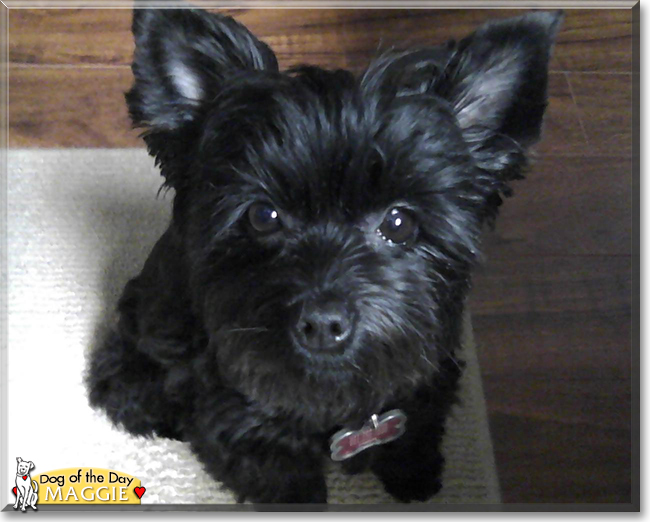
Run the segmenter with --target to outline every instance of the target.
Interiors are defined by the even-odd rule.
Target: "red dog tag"
[[[379,417],[373,416],[372,420],[359,430],[349,430],[345,429],[341,430],[334,435],[330,446],[331,452],[331,458],[336,461],[340,461],[349,458],[366,449],[376,445],[387,443],[396,439],[405,432],[406,416],[401,410],[397,409],[385,413]]]

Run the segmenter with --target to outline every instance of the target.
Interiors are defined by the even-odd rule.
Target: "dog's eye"
[[[399,208],[394,208],[388,212],[377,232],[383,239],[395,243],[403,243],[412,238],[416,232],[417,226],[415,221],[411,214],[406,210]]]
[[[270,205],[263,203],[256,203],[251,206],[248,211],[248,218],[253,228],[260,233],[269,233],[274,232],[280,229],[282,225],[278,212]]]

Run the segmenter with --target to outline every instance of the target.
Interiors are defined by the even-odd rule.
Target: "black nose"
[[[295,334],[299,343],[306,348],[315,351],[328,351],[341,349],[350,337],[354,327],[354,320],[348,309],[343,302],[336,300],[328,300],[324,302],[309,301],[305,303],[295,329]]]

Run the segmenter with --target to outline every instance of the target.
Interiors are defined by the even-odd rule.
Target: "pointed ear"
[[[278,71],[277,60],[270,48],[253,36],[247,29],[232,18],[195,9],[143,9],[134,9],[132,28],[135,40],[135,50],[132,68],[135,80],[132,89],[125,95],[133,126],[146,128],[144,136],[150,154],[155,157],[167,185],[179,190],[188,182],[185,164],[197,133],[198,125],[206,104],[215,97],[232,76],[248,71],[263,70]]]
[[[21,457],[17,457],[17,459],[16,459],[18,463],[22,462],[22,458]]]
[[[458,43],[450,42],[446,47],[424,48],[412,51],[387,53],[374,62],[362,78],[362,88],[380,94],[380,103],[389,103],[396,98],[407,96],[436,96],[445,100],[455,114],[458,124],[471,145],[481,148],[495,136],[508,139],[523,147],[530,145],[539,138],[543,116],[547,103],[547,69],[554,38],[563,17],[562,12],[534,12],[518,17],[485,24],[474,33]]]
[[[130,115],[134,125],[156,131],[173,131],[196,119],[200,112],[203,102],[214,97],[230,75],[247,70],[277,70],[277,60],[272,51],[255,37],[243,26],[231,18],[197,9],[142,9],[134,9],[132,28],[135,40],[135,52],[132,66],[135,82],[132,88],[126,95]]]
[[[563,17],[563,12],[533,12],[520,17],[489,23],[481,27],[473,34],[460,42],[446,69],[444,78],[437,87],[440,93],[453,105],[459,125],[473,140],[485,141],[496,135],[506,136],[526,148],[540,138],[544,110],[547,105],[547,87],[548,65],[555,36]]]
[[[31,460],[29,463],[29,468],[30,470],[34,468],[35,466],[33,462]]]

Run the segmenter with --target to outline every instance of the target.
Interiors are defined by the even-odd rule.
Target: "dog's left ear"
[[[547,81],[549,60],[556,33],[563,18],[563,12],[553,12],[533,12],[520,17],[489,23],[481,27],[473,34],[460,42],[436,87],[439,93],[453,104],[459,124],[470,141],[485,142],[497,135],[506,136],[525,147],[539,140],[543,117],[547,104]]]
[[[371,67],[361,82],[369,87],[380,91],[385,101],[405,96],[437,96],[448,103],[462,132],[480,167],[490,171],[506,171],[511,164],[523,161],[525,148],[537,141],[541,132],[543,116],[547,103],[547,87],[548,65],[555,36],[563,17],[562,11],[550,12],[534,12],[518,17],[487,23],[457,44],[452,42],[445,48],[428,48],[386,55]]]
[[[33,462],[31,461],[29,461],[29,468],[30,470],[34,468],[35,466]]]

